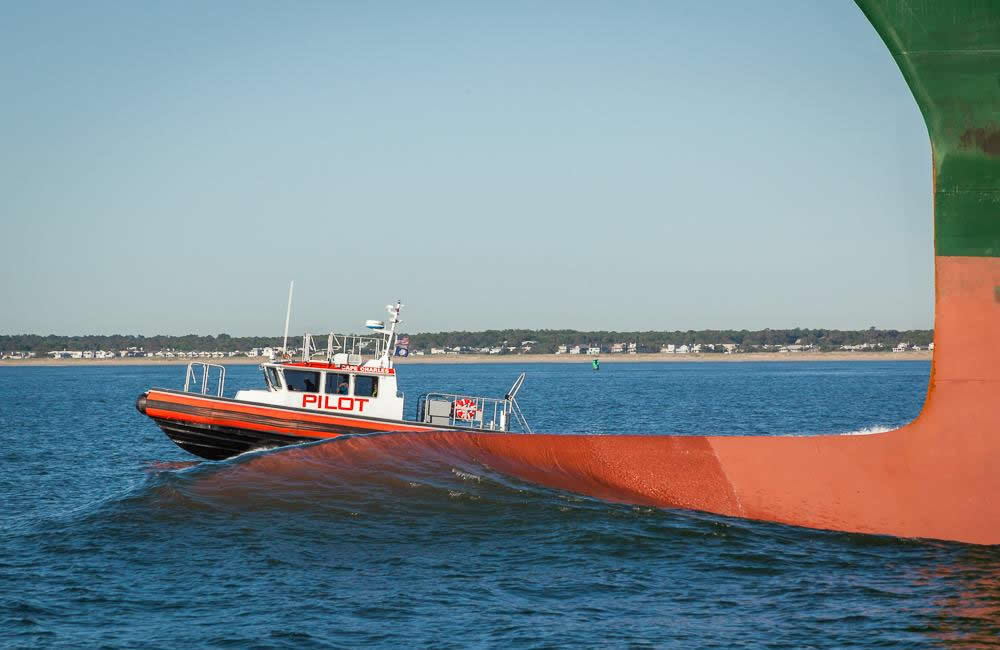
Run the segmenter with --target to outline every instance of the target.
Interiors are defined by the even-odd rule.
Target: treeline
[[[410,349],[428,351],[432,348],[458,348],[469,350],[491,347],[514,347],[518,351],[530,347],[531,353],[554,353],[560,345],[601,346],[606,353],[614,343],[636,343],[637,352],[658,352],[662,346],[669,344],[680,345],[732,343],[747,351],[765,346],[800,345],[814,345],[823,350],[833,350],[845,345],[879,344],[890,349],[901,342],[925,346],[933,340],[933,330],[896,330],[892,329],[840,330],[796,328],[790,329],[738,330],[638,331],[632,332],[516,329],[469,332],[464,331],[410,334]],[[234,337],[224,333],[216,336],[201,336],[192,334],[181,336],[156,335],[147,337],[139,335],[81,336],[0,335],[0,352],[33,352],[40,356],[56,350],[98,350],[115,351],[137,348],[154,353],[163,350],[190,352],[195,351],[245,352],[253,348],[281,346],[282,337]],[[301,345],[301,335],[289,338],[289,347]]]
[[[52,351],[63,350],[94,351],[98,350],[115,351],[137,348],[149,352],[168,350],[189,352],[194,351],[246,351],[254,347],[281,346],[282,337],[233,337],[224,333],[217,336],[201,336],[192,334],[180,336],[158,335],[148,337],[140,335],[92,335],[80,336],[0,335],[0,352],[34,352],[40,356]],[[301,345],[301,336],[297,339],[289,339],[289,345]]]
[[[554,353],[560,345],[575,346],[597,345],[607,352],[613,344],[634,342],[638,352],[658,352],[662,346],[670,344],[680,345],[733,343],[744,349],[751,349],[765,346],[802,345],[814,345],[823,350],[837,349],[844,345],[880,344],[890,348],[901,342],[924,346],[933,341],[933,330],[896,330],[892,329],[840,330],[796,328],[790,329],[738,330],[636,331],[628,332],[606,331],[544,330],[515,329],[474,332],[445,332],[410,335],[411,349],[450,348],[479,348],[489,346],[517,347],[519,351],[524,343],[531,348],[531,353]]]

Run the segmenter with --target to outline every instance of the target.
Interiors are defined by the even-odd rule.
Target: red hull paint
[[[1000,544],[1000,510],[994,498],[1000,491],[1000,371],[1000,349],[992,343],[1000,327],[1000,259],[940,257],[936,261],[937,295],[936,345],[926,405],[916,421],[895,431],[861,436],[630,436],[510,434],[428,430],[418,426],[394,435],[354,439],[343,448],[361,459],[412,446],[441,449],[527,481],[612,501],[700,510],[720,514],[822,529],[954,540],[982,544]],[[208,418],[213,426],[249,428],[248,417],[282,418],[281,432],[318,439],[339,434],[308,429],[317,426],[356,426],[362,420],[150,390],[146,413],[157,419],[191,420],[191,414],[170,410],[209,404],[214,411]],[[402,430],[402,425],[372,423],[370,430]],[[166,408],[152,406],[162,400],[171,404]]]
[[[1000,259],[940,257],[936,259],[937,296],[936,344],[927,400],[919,418],[909,425],[887,433],[853,436],[575,436],[436,433],[490,467],[544,485],[616,501],[688,509],[815,528],[963,541],[981,544],[1000,544],[1000,406],[1000,348],[994,342],[1000,327]]]
[[[219,399],[153,389],[147,392],[144,413],[150,417],[156,419],[190,422],[258,431],[274,431],[319,440],[343,435],[337,428],[361,429],[373,432],[386,431],[429,431],[428,427],[415,426],[393,421],[347,417],[305,412],[301,410]],[[192,412],[191,409],[198,409],[204,412]],[[253,417],[260,418],[254,422]]]
[[[250,451],[324,440],[348,434],[400,431],[429,431],[428,427],[414,425],[399,421],[350,416],[244,402],[226,398],[196,395],[184,392],[152,389],[137,399],[136,406],[139,411],[153,419],[169,438],[185,450],[209,460],[222,460]]]

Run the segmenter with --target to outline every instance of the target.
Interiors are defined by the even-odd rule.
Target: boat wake
[[[559,494],[543,485],[516,478],[526,472],[496,471],[475,448],[452,439],[463,437],[452,433],[392,433],[345,436],[330,440],[270,450],[257,450],[223,461],[151,469],[164,481],[159,498],[204,504],[227,510],[314,509],[356,517],[379,513],[416,513],[422,508],[436,508],[445,503],[460,507],[473,502],[527,505],[531,502],[588,503],[588,507],[603,507],[578,495]]]
[[[110,535],[125,529],[160,530],[179,526],[208,531],[230,528],[233,521],[264,521],[279,527],[295,521],[340,522],[359,534],[397,536],[400,530],[457,527],[487,535],[506,528],[544,530],[554,523],[603,526],[614,521],[644,521],[643,526],[702,536],[731,535],[768,528],[771,535],[783,536],[782,528],[731,516],[708,501],[721,490],[696,484],[712,455],[703,438],[682,436],[517,434],[433,431],[349,435],[329,440],[269,450],[256,450],[222,461],[149,463],[145,476],[126,491],[49,520],[37,530],[42,534],[64,526],[68,532],[83,524]],[[884,427],[847,433],[869,437]],[[684,500],[690,494],[702,495],[700,504]]]
[[[517,434],[440,431],[436,432],[399,432],[344,436],[330,440],[270,450],[254,450],[224,461],[151,466],[155,474],[167,474],[161,496],[223,509],[316,508],[359,516],[365,512],[413,511],[425,505],[446,500],[526,503],[533,500],[605,507],[610,504],[659,508],[686,508],[691,505],[672,492],[672,483],[684,484],[700,465],[713,460],[695,437]],[[875,426],[841,434],[847,436],[868,436],[889,431],[889,427]]]

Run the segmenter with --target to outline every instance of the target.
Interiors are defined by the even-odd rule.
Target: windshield
[[[319,372],[299,370],[294,370],[286,368],[283,372],[287,390],[297,392],[318,392],[319,388]]]
[[[279,371],[274,367],[267,367],[265,371],[265,378],[269,386],[269,390],[281,390],[282,384]]]

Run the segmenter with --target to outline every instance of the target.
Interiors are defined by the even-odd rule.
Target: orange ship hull
[[[909,85],[927,123],[933,151],[935,223],[935,347],[927,399],[916,421],[891,432],[860,436],[772,437],[668,436],[522,436],[463,433],[417,434],[426,445],[442,437],[493,468],[542,484],[617,501],[701,510],[726,515],[825,529],[952,540],[982,544],[1000,544],[1000,294],[1000,92],[996,83],[1000,62],[1000,4],[970,0],[856,0],[884,40]]]

